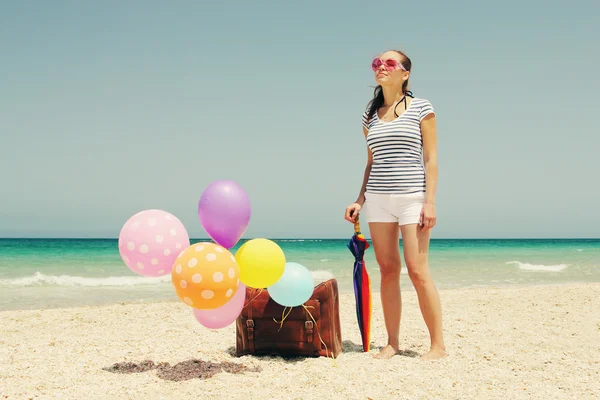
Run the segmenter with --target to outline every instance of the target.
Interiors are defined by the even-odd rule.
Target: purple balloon
[[[196,319],[203,326],[210,329],[220,329],[228,326],[235,321],[242,311],[246,297],[246,286],[240,282],[240,283],[236,292],[230,300],[222,306],[215,309],[194,309],[193,312]]]
[[[230,180],[220,180],[212,183],[206,188],[202,194],[198,204],[198,216],[203,227],[210,237],[218,244],[228,249],[234,247],[244,234],[248,226],[251,215],[251,204],[249,198],[243,188],[236,183]]]

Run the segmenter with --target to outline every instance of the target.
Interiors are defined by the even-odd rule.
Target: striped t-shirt
[[[368,131],[366,141],[373,154],[373,162],[366,188],[366,192],[385,194],[410,194],[424,192],[426,187],[425,174],[422,159],[422,140],[420,123],[423,118],[434,111],[430,102],[426,99],[414,98],[408,108],[403,114],[391,121],[387,122],[380,120],[376,111],[370,121],[367,120],[368,110],[362,115],[362,124]]]

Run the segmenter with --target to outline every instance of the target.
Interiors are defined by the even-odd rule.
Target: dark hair
[[[374,90],[374,96],[372,100],[368,103],[368,109],[367,120],[370,120],[378,109],[383,105],[384,101],[384,97],[381,85],[377,85]],[[401,57],[401,64],[407,71],[411,71],[412,63],[409,57],[400,50],[389,50],[398,53]],[[405,96],[413,97],[412,92],[408,91],[408,85],[409,81],[408,79],[403,83],[402,90]]]

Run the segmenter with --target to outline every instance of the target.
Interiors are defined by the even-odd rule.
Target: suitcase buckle
[[[313,341],[313,328],[314,326],[313,321],[305,321],[305,327],[307,334],[307,339],[308,343],[312,343]]]
[[[254,338],[254,333],[253,335],[254,327],[254,322],[252,319],[248,319],[246,322],[248,334],[248,340],[252,341]]]

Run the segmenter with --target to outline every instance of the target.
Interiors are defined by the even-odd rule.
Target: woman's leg
[[[442,315],[440,298],[437,289],[429,272],[428,259],[428,254],[430,238],[430,230],[423,231],[417,224],[409,224],[401,227],[404,256],[409,276],[416,290],[421,311],[429,332],[431,340],[431,347],[429,352],[421,357],[424,359],[433,359],[445,356],[445,347],[443,339],[442,324]]]
[[[399,250],[399,230],[397,222],[378,222],[374,223],[369,223],[369,227],[375,255],[381,274],[381,298],[383,311],[388,337],[388,345],[382,349],[376,358],[388,359],[395,355],[398,351],[401,309],[400,278],[401,260]]]

